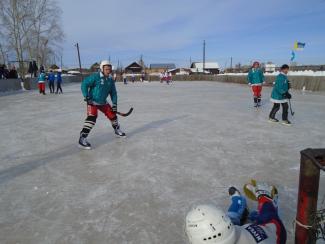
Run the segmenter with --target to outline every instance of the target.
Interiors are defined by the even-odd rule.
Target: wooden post
[[[78,57],[79,64],[79,68],[81,76],[81,81],[83,79],[82,70],[81,63],[80,54],[79,45],[77,42],[76,45],[75,45],[77,49]]]
[[[305,227],[313,225],[313,220],[312,218],[315,214],[317,210],[317,206],[319,186],[320,174],[320,170],[324,170],[325,166],[325,149],[306,149],[301,152],[300,172],[299,183],[298,199],[297,208],[295,236],[295,244],[315,244],[316,240],[312,237],[310,229]]]

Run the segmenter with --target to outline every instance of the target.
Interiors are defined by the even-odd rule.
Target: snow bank
[[[304,71],[289,71],[288,75],[291,76],[325,76],[325,71],[318,71],[306,70]],[[222,75],[239,76],[245,76],[248,74],[246,73],[226,73],[224,74],[219,74]],[[279,74],[279,71],[271,73],[264,73],[265,76],[275,76]]]

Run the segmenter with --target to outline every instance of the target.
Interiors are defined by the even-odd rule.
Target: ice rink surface
[[[211,82],[181,82],[169,85],[157,83],[118,84],[119,100],[119,109],[124,112],[133,106],[135,110],[128,118],[120,118],[121,127],[129,136],[125,139],[116,138],[108,121],[101,113],[89,138],[94,150],[82,151],[76,146],[85,115],[85,107],[78,83],[63,87],[65,94],[40,96],[36,91],[0,95],[0,147],[0,243],[23,243],[40,244],[53,243],[174,244],[187,243],[184,228],[185,215],[193,205],[200,203],[212,203],[226,210],[230,200],[226,192],[230,185],[241,187],[252,178],[273,183],[278,187],[280,194],[280,212],[289,233],[288,243],[293,243],[292,221],[295,217],[299,171],[300,151],[306,148],[325,148],[325,94],[293,92],[294,118],[288,117],[293,123],[292,127],[267,122],[271,104],[269,100],[271,88],[263,88],[263,107],[257,112],[253,107],[249,86]],[[322,173],[319,202],[323,200],[325,192],[325,177]],[[253,202],[249,202],[250,208],[254,208]]]

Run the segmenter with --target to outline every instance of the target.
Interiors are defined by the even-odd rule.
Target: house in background
[[[173,75],[189,75],[191,72],[191,70],[187,68],[175,68],[177,69],[172,69],[167,71],[169,72]]]
[[[155,64],[150,64],[148,72],[152,74],[155,73],[153,74],[164,72],[167,70],[176,69],[176,65],[172,63],[157,63]]]
[[[144,69],[141,65],[136,62],[131,63],[129,66],[126,67],[124,71],[127,73],[141,74],[144,70]]]
[[[276,71],[276,65],[273,63],[269,62],[264,65],[265,72],[270,73],[272,73]]]
[[[216,62],[205,62],[205,69],[203,72],[203,62],[193,62],[191,65],[191,73],[204,73],[215,74],[219,74],[220,70],[220,67],[218,63]]]

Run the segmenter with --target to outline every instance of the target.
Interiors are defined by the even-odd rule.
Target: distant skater
[[[126,86],[127,84],[127,78],[126,73],[123,73],[122,78],[123,76],[123,82]]]
[[[248,74],[247,78],[248,84],[249,85],[251,86],[253,92],[254,106],[254,107],[258,107],[261,106],[261,99],[262,85],[264,84],[264,80],[265,80],[263,72],[260,68],[260,66],[259,62],[255,61],[251,69]]]
[[[171,72],[168,72],[167,75],[166,79],[168,79],[166,81],[168,85],[172,82],[172,76]]]
[[[50,93],[54,93],[55,92],[55,88],[54,84],[55,80],[55,76],[52,70],[51,69],[48,75],[48,78]]]
[[[52,70],[50,70],[50,72],[47,77],[47,79],[49,83],[50,93],[54,93],[55,88],[54,86],[55,76]]]
[[[38,83],[39,93],[45,95],[46,95],[45,90],[46,74],[45,76],[44,70],[41,70],[41,71],[38,78]]]
[[[62,71],[60,68],[57,73],[56,80],[57,78],[57,87],[56,94],[61,93],[63,93],[61,85],[62,83]]]

